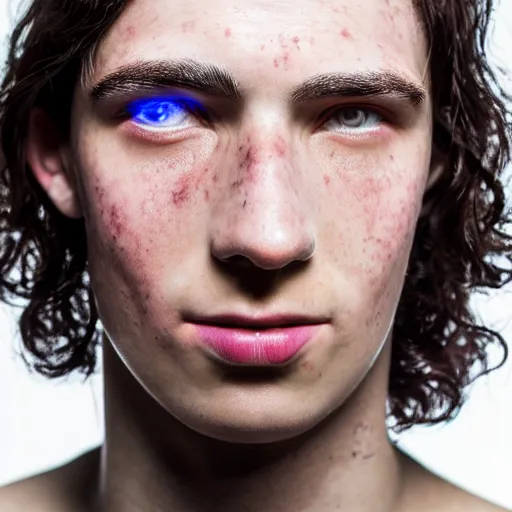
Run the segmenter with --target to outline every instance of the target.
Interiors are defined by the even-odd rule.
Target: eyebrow
[[[171,61],[137,62],[122,67],[108,75],[90,89],[89,94],[94,104],[122,93],[127,94],[146,89],[180,87],[234,100],[242,99],[241,89],[236,80],[226,70],[211,64],[206,64],[190,59],[185,60]]]
[[[238,82],[227,70],[212,64],[207,64],[191,59],[164,61],[136,62],[122,67],[108,75],[90,89],[89,95],[94,103],[122,94],[136,93],[143,89],[147,90],[160,88],[179,87],[233,100],[241,100],[244,94]],[[303,103],[329,97],[367,97],[384,96],[404,99],[414,107],[418,108],[426,101],[427,94],[424,87],[392,71],[361,71],[363,72],[335,73],[317,75],[307,80],[292,91],[291,97],[292,103]]]
[[[388,71],[366,71],[353,73],[334,73],[314,76],[296,88],[292,94],[292,99],[296,104],[334,96],[351,97],[371,97],[382,96],[395,97],[399,99],[404,99],[414,107],[418,108],[425,102],[427,95],[425,88],[409,80],[394,72]]]

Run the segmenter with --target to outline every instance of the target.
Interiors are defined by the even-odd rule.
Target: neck
[[[131,375],[106,341],[105,344],[105,368],[106,440],[102,453],[100,508],[110,511],[168,510],[214,512],[277,510],[284,512],[349,510],[355,512],[395,510],[401,488],[400,456],[390,443],[385,424],[385,407],[390,346],[385,349],[370,372],[346,402],[320,425],[302,436],[287,441],[265,445],[230,444],[205,437],[191,430],[176,420],[153,400]]]

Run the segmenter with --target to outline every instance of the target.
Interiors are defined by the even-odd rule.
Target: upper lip
[[[328,320],[324,317],[315,317],[297,314],[283,314],[261,315],[246,315],[227,313],[226,314],[206,315],[193,315],[186,319],[192,323],[224,327],[237,327],[249,329],[264,328],[269,329],[273,328],[298,326],[305,325],[316,325],[326,323]]]

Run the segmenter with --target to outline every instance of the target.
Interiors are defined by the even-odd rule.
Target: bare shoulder
[[[94,450],[61,467],[10,485],[0,488],[0,512],[18,512],[22,510],[26,512],[68,512],[82,509],[87,499],[87,491],[91,489],[91,481],[99,462],[99,450]]]
[[[474,495],[434,474],[409,457],[405,456],[404,473],[407,489],[404,493],[402,505],[399,512],[413,511],[418,512],[465,512],[512,512]]]

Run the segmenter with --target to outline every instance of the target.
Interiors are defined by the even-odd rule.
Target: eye
[[[189,98],[163,97],[143,99],[136,100],[130,103],[126,108],[128,114],[132,122],[149,128],[166,130],[178,128],[183,128],[194,124],[195,116],[202,107],[199,103]]]
[[[324,126],[326,129],[334,131],[364,132],[375,128],[379,126],[383,119],[381,115],[374,111],[368,109],[352,107],[337,109]]]

